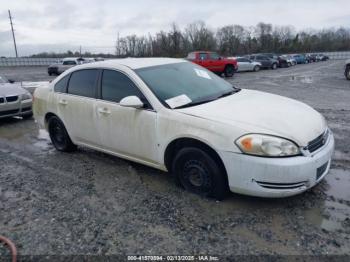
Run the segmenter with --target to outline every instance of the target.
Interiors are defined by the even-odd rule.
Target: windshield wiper
[[[228,92],[222,94],[215,99],[217,99],[231,95],[240,91],[242,89],[238,88],[235,88],[235,89]]]
[[[179,109],[194,106],[210,102],[214,101],[220,98],[228,96],[238,92],[242,89],[238,88],[234,88],[234,89],[228,92],[224,93],[219,96],[218,97],[209,99],[203,100],[196,102],[191,102],[187,104],[174,108],[175,109]]]

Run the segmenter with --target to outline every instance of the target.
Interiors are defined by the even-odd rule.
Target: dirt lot
[[[228,80],[238,87],[259,90],[287,96],[308,103],[324,115],[335,135],[336,149],[330,172],[323,182],[311,190],[301,195],[284,199],[262,199],[232,194],[226,201],[219,202],[190,194],[175,186],[168,174],[105,154],[83,148],[71,154],[57,152],[51,144],[45,131],[39,129],[33,120],[10,119],[0,121],[0,234],[8,236],[15,242],[21,255],[64,254],[140,254],[144,255],[175,254],[180,255],[209,254],[222,256],[271,254],[288,255],[350,254],[350,82],[345,80],[343,73],[343,61],[330,61],[304,65],[299,65],[288,69],[268,70],[255,73],[240,73]],[[27,68],[0,68],[0,74],[23,81],[50,80],[44,67]]]

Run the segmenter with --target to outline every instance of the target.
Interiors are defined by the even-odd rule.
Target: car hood
[[[23,94],[27,92],[26,90],[22,88],[20,83],[12,83],[14,84],[8,83],[3,83],[5,84],[0,84],[0,97],[7,96],[15,95],[19,95]]]
[[[239,92],[229,96],[205,104],[176,110],[178,112],[230,125],[236,128],[241,128],[244,133],[262,133],[280,136],[294,141],[300,146],[305,146],[312,140],[324,132],[326,128],[326,123],[322,115],[308,105],[298,101],[284,97],[268,93],[244,89]]]

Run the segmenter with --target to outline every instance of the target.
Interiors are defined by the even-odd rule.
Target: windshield
[[[0,83],[8,83],[8,79],[6,77],[2,76],[0,76]]]
[[[176,63],[144,68],[135,70],[136,72],[165,106],[172,108],[176,108],[195,105],[211,101],[226,95],[229,95],[239,90],[235,88],[229,83],[208,70],[189,62],[183,62],[181,63]]]

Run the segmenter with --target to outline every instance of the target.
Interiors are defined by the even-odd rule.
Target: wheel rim
[[[189,160],[184,164],[182,172],[183,178],[184,183],[186,187],[192,191],[204,193],[206,193],[210,190],[212,182],[211,183],[209,172],[205,166],[201,161],[195,160]]]
[[[276,69],[277,65],[275,64],[273,64],[273,69]]]

